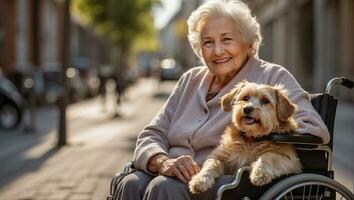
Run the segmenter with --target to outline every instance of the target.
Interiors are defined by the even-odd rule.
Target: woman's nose
[[[224,52],[224,48],[222,44],[220,44],[216,43],[214,48],[214,52],[216,55],[220,55]]]

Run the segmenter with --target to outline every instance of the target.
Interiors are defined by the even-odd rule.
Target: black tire
[[[17,127],[21,121],[22,117],[22,112],[13,102],[7,101],[0,105],[0,129],[9,130],[13,129]]]
[[[317,196],[318,188],[327,188],[332,189],[332,193],[336,192],[336,196],[340,195],[343,197],[340,199],[354,200],[354,196],[349,190],[339,183],[332,179],[322,175],[314,174],[298,174],[300,175],[295,175],[285,179],[279,182],[270,188],[267,192],[263,194],[260,200],[266,200],[289,199],[297,199],[293,197],[293,191],[297,189],[303,188],[303,196],[306,196],[306,199],[313,199],[309,197],[310,192],[312,196],[315,190],[316,191],[314,199],[322,199]],[[329,199],[334,199],[333,193]],[[311,193],[312,187],[313,189],[312,193]],[[302,199],[304,198],[299,198]]]

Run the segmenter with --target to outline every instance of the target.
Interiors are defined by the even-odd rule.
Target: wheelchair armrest
[[[222,198],[222,194],[227,190],[233,189],[234,188],[238,186],[241,180],[242,174],[246,171],[250,172],[251,171],[251,167],[249,166],[244,166],[240,168],[239,168],[236,173],[234,181],[230,183],[227,183],[223,185],[217,190],[216,199],[217,200],[221,200]]]
[[[135,171],[135,169],[133,161],[129,161],[124,167],[123,172],[126,173],[130,173],[131,171]]]
[[[124,177],[130,173],[134,172],[135,170],[134,164],[133,161],[129,161],[124,167],[122,172],[119,172],[112,178],[110,186],[110,193],[107,197],[107,200],[113,200],[116,189],[118,184]]]
[[[288,143],[298,145],[296,144],[303,145],[321,145],[323,142],[321,138],[310,134],[299,134],[295,133],[291,134],[281,134],[271,133],[271,134],[267,136],[267,140],[279,143]]]

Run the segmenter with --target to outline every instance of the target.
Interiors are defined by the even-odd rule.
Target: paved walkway
[[[166,99],[167,93],[172,86],[168,84],[160,89],[161,93],[155,94],[156,86],[149,80],[145,80],[132,88],[127,94],[121,110],[123,118],[112,118],[113,112],[102,112],[102,105],[98,98],[72,105],[68,110],[68,125],[69,145],[59,149],[55,148],[56,138],[55,126],[51,128],[47,127],[47,133],[26,134],[13,132],[8,142],[13,142],[14,147],[2,148],[6,152],[0,154],[0,178],[0,200],[89,200],[104,199],[108,192],[111,178],[125,163],[131,159],[137,134],[151,119],[163,104]],[[38,114],[38,127],[45,126],[40,123],[53,123],[57,118],[52,110],[50,113]],[[15,137],[20,140],[19,150],[16,149]],[[0,133],[5,135],[10,136],[11,133]],[[111,108],[112,101],[107,105]],[[31,137],[36,138],[32,142]],[[25,139],[29,139],[26,144]]]

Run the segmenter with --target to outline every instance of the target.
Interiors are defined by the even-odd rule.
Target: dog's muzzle
[[[250,106],[246,106],[243,110],[244,114],[249,115],[247,114],[251,114],[251,113],[254,109],[254,108]]]

